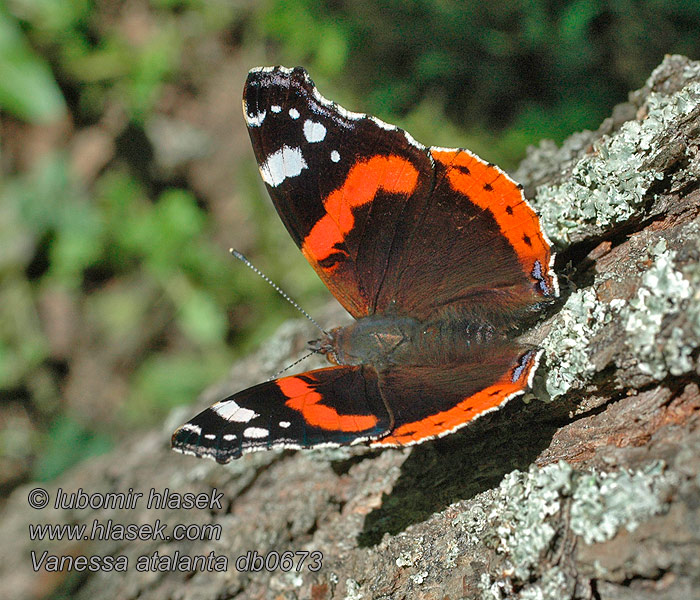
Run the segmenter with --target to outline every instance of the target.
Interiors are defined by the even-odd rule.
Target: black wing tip
[[[305,69],[299,66],[292,68],[281,66],[273,66],[271,67],[257,67],[250,70],[245,83],[243,92],[244,112],[252,111],[248,116],[253,121],[246,119],[249,126],[257,127],[261,124],[268,108],[268,104],[271,96],[279,96],[280,103],[291,89],[303,95],[312,96],[316,94],[316,86]],[[253,120],[256,116],[260,117],[260,122]]]
[[[220,464],[226,464],[242,456],[241,450],[236,446],[231,446],[227,448],[223,448],[218,445],[220,442],[218,437],[210,443],[202,438],[202,434],[187,429],[189,424],[185,424],[176,430],[171,437],[171,449],[176,452],[201,458],[207,458],[215,461]]]
[[[275,80],[291,80],[296,78],[300,78],[307,82],[313,84],[306,69],[301,66],[296,66],[292,68],[286,67],[282,65],[277,65],[273,66],[263,66],[255,67],[249,70],[247,78],[247,83]]]

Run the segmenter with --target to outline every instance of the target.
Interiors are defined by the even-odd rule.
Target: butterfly
[[[250,451],[274,448],[315,448],[366,443],[376,448],[412,445],[453,432],[529,388],[541,353],[515,342],[512,330],[523,318],[559,295],[552,249],[537,216],[524,197],[522,188],[497,167],[466,150],[423,146],[408,133],[373,116],[351,112],[322,96],[303,68],[267,67],[250,70],[243,93],[243,110],[260,174],[287,230],[326,286],[355,319],[351,325],[332,329],[310,345],[330,361],[328,367],[261,383],[215,403],[176,430],[171,441],[175,450],[225,463]]]

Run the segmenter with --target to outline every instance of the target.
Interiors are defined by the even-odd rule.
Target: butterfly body
[[[174,433],[172,446],[180,451],[225,462],[250,451],[279,447],[300,448],[366,443],[376,446],[404,446],[451,433],[524,391],[531,383],[540,352],[519,344],[512,335],[524,317],[558,296],[556,275],[552,272],[553,253],[536,215],[524,198],[520,187],[496,167],[465,150],[422,146],[403,130],[367,115],[350,112],[321,96],[303,68],[267,67],[251,70],[244,90],[243,109],[262,179],[290,235],[332,293],[356,320],[352,325],[333,329],[310,346],[327,357],[334,366],[267,382],[239,392],[209,408]]]
[[[413,366],[418,365],[440,365],[462,362],[468,353],[477,350],[479,346],[490,343],[496,334],[493,326],[485,322],[476,322],[465,317],[461,319],[452,315],[424,322],[409,316],[372,315],[360,318],[350,325],[333,329],[323,338],[311,343],[311,348],[325,354],[330,362],[339,365],[371,365],[380,370],[393,365]]]

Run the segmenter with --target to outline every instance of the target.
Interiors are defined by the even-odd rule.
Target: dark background
[[[323,94],[352,110],[372,113],[406,128],[423,144],[466,147],[509,170],[524,156],[526,147],[548,137],[559,142],[576,130],[595,127],[669,52],[700,56],[700,3],[693,0],[621,1],[407,1],[205,0],[15,0],[0,4],[0,486],[3,495],[26,479],[50,479],[84,457],[104,451],[129,432],[161,423],[173,406],[190,402],[209,384],[221,377],[236,358],[268,337],[280,322],[296,314],[261,280],[227,255],[230,245],[242,251],[311,312],[329,296],[287,236],[261,185],[242,119],[239,97],[248,68],[265,64],[305,65]]]

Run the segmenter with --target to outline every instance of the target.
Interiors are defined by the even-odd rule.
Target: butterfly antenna
[[[235,249],[231,248],[229,251],[234,257],[241,261],[258,275],[271,286],[286,300],[308,319],[312,323],[326,336],[327,332],[302,308],[268,277],[256,267],[242,254]]]
[[[301,362],[305,360],[315,354],[315,352],[310,352],[303,356],[289,365],[279,371],[268,379],[269,382],[276,379],[282,374],[294,367]]]

